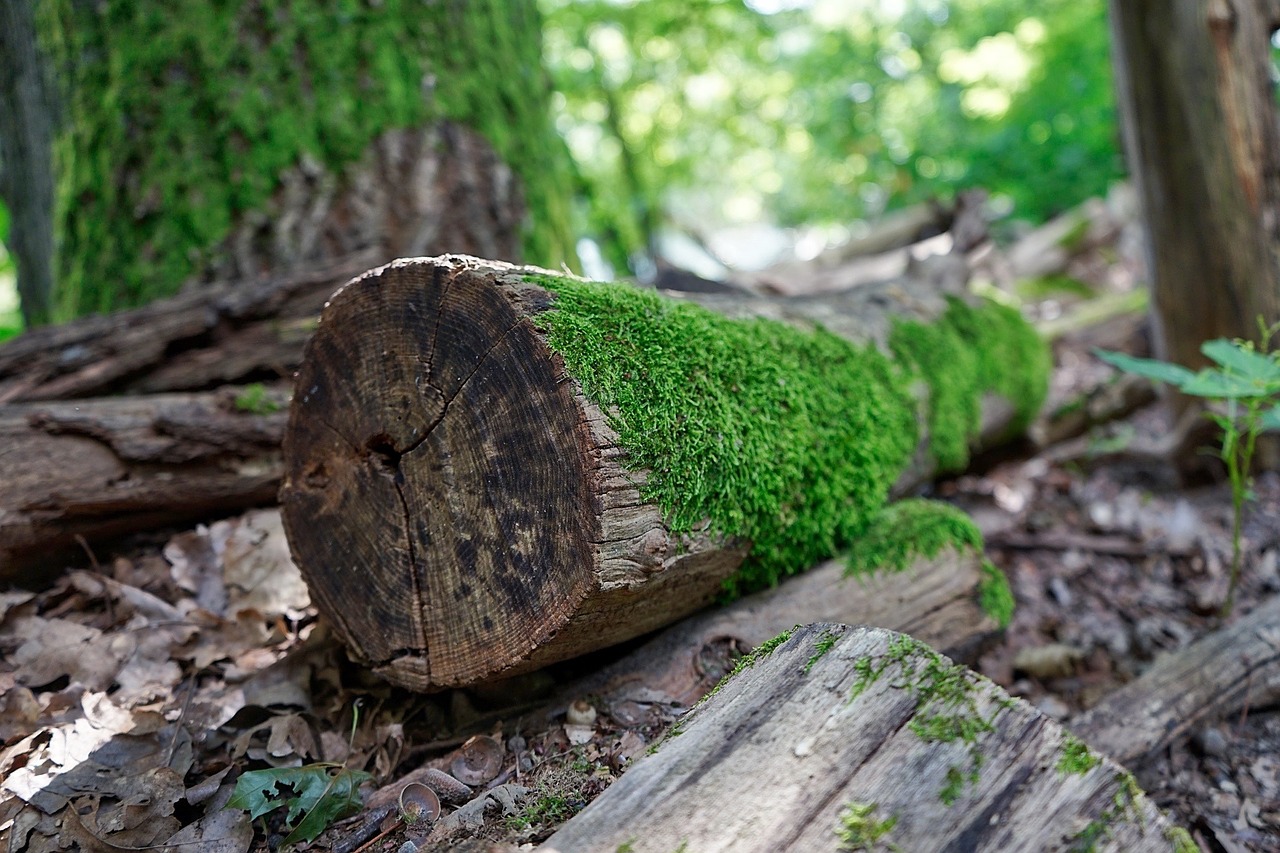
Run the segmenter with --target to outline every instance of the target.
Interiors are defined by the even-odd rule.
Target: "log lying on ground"
[[[779,644],[768,643],[677,725],[652,755],[645,757],[538,849],[552,853],[624,849],[638,851],[799,851],[841,849],[960,850],[1069,850],[1169,851],[1177,830],[1161,815],[1122,768],[1092,752],[1053,721],[910,637],[878,629],[819,623],[798,629]]]
[[[597,696],[607,703],[631,700],[633,692],[640,691],[648,700],[689,707],[713,687],[720,674],[707,668],[706,661],[724,658],[724,650],[750,651],[790,627],[812,620],[874,625],[913,635],[932,646],[949,652],[966,650],[999,627],[998,621],[981,603],[989,584],[1001,584],[976,549],[946,548],[932,557],[920,557],[904,569],[852,575],[845,560],[832,560],[769,589],[692,617],[669,628],[623,658],[571,686],[565,696]]]
[[[1204,722],[1225,716],[1244,706],[1265,707],[1280,699],[1280,597],[1273,597],[1244,618],[1181,649],[1162,656],[1140,677],[1112,693],[1070,723],[1070,729],[1084,740],[1123,763],[1136,762],[1182,737]]]
[[[382,259],[377,252],[368,251],[263,281],[227,281],[162,299],[141,308],[81,319],[65,324],[34,329],[0,346],[0,403],[82,398],[114,392],[151,393],[206,389],[251,378],[289,376],[296,367],[320,309],[338,285]]]
[[[941,464],[963,465],[967,442],[1007,434],[1027,421],[1042,397],[1047,364],[1042,344],[1016,314],[993,305],[978,308],[907,281],[817,299],[777,300],[697,296],[723,312],[785,319],[738,321],[624,286],[599,285],[472,259],[452,257],[395,262],[355,280],[331,299],[300,370],[285,441],[286,474],[280,497],[292,550],[320,609],[357,656],[390,680],[418,690],[452,686],[510,674],[608,646],[676,621],[717,598],[726,582],[761,586],[824,559],[863,531],[897,480],[906,481]],[[897,366],[875,344],[898,354]]]
[[[0,580],[12,580],[26,570],[51,565],[68,550],[78,550],[77,537],[93,540],[274,503],[280,480],[280,444],[286,417],[287,391],[258,388],[243,391],[232,389],[201,394],[175,394],[0,406]]]

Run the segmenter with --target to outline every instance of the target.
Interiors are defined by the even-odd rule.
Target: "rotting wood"
[[[271,505],[276,498],[281,473],[280,444],[286,418],[287,390],[229,388],[214,392],[0,405],[0,555],[0,579],[10,580],[35,569],[60,569],[59,558],[79,549],[78,539],[92,540],[232,513],[253,506]]]
[[[1227,715],[1244,706],[1261,707],[1280,699],[1280,597],[1273,597],[1242,619],[1176,651],[1163,655],[1140,677],[1104,697],[1096,706],[1073,719],[1069,726],[1081,739],[1124,763],[1136,762],[1173,742],[1204,722]]]
[[[602,648],[662,627],[712,602],[752,545],[706,529],[672,530],[658,505],[640,498],[647,472],[628,469],[609,416],[587,398],[547,343],[537,320],[556,300],[528,276],[539,271],[451,256],[394,262],[353,281],[330,301],[300,372],[285,443],[286,475],[280,498],[293,552],[319,607],[354,653],[384,677],[414,689],[437,689],[510,675]],[[790,300],[703,294],[686,297],[725,315],[774,319],[801,328],[822,327],[849,342],[885,343],[895,316],[931,322],[950,309],[936,281],[905,280],[818,298]],[[979,441],[1007,436],[1017,415],[1013,402],[987,395]],[[934,467],[925,443],[899,476],[898,488],[930,475]]]
[[[1174,828],[1140,791],[1130,775],[1107,758],[1092,753],[1057,724],[988,681],[951,663],[911,638],[879,629],[816,624],[795,630],[782,644],[756,657],[678,723],[661,744],[538,848],[549,853],[627,849],[635,851],[796,851],[869,848],[875,840],[885,849],[1002,851],[1083,849],[1127,851],[1169,851]]]
[[[65,324],[37,328],[0,345],[0,404],[92,397],[114,392],[149,393],[205,389],[254,377],[287,377],[296,367],[320,309],[337,286],[381,259],[377,252],[366,251],[263,281],[227,281],[184,292],[137,309],[86,317]]]
[[[774,589],[763,591],[679,622],[612,664],[572,685],[564,695],[594,695],[609,703],[631,700],[633,690],[643,691],[646,699],[690,707],[717,682],[721,673],[707,669],[703,660],[716,657],[716,649],[730,647],[747,652],[794,625],[815,621],[874,625],[912,635],[950,653],[965,650],[998,627],[979,604],[979,588],[982,581],[981,555],[947,549],[931,559],[921,558],[902,571],[850,576],[843,560],[834,560],[786,580]]]

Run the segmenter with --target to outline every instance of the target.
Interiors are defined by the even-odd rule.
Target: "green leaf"
[[[1204,343],[1201,348],[1202,353],[1227,369],[1227,373],[1235,373],[1253,380],[1274,385],[1280,383],[1280,365],[1270,356],[1258,352],[1249,346],[1224,339],[1216,339]]]
[[[1126,372],[1153,380],[1167,383],[1180,388],[1196,376],[1193,372],[1182,366],[1152,359],[1139,358],[1122,353],[1095,349],[1094,354],[1100,359]]]
[[[280,807],[288,807],[287,823],[294,827],[284,843],[311,842],[334,821],[359,809],[361,802],[358,791],[360,784],[371,778],[370,774],[324,764],[313,764],[296,768],[275,768],[245,772],[239,778],[227,807],[247,810],[253,820]],[[295,796],[285,797],[283,787],[291,788]],[[301,816],[301,822],[294,823]]]
[[[1181,386],[1182,393],[1213,399],[1237,399],[1269,396],[1269,390],[1252,380],[1238,374],[1226,373],[1217,370],[1205,369],[1194,375],[1192,379]]]
[[[1280,403],[1262,414],[1259,420],[1259,427],[1261,431],[1275,431],[1280,430]]]

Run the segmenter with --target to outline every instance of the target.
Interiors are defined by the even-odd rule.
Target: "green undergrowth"
[[[607,412],[626,452],[628,468],[649,471],[640,494],[660,507],[673,532],[688,532],[703,528],[752,543],[751,554],[725,591],[731,596],[764,587],[860,543],[886,502],[891,486],[909,462],[917,444],[917,402],[911,390],[923,364],[932,365],[935,354],[908,341],[923,335],[894,330],[896,361],[872,346],[859,347],[820,328],[805,330],[765,319],[732,320],[697,306],[624,285],[607,285],[548,275],[528,277],[556,294],[555,306],[537,320],[589,398]],[[978,430],[977,414],[983,392],[995,391],[1017,405],[1022,422],[1032,417],[1044,395],[1049,357],[1033,331],[1007,308],[988,302],[977,308],[955,299],[937,325],[946,327],[948,345],[967,355],[966,400],[953,398],[954,377],[925,378],[943,411],[929,410],[930,435],[955,435],[965,447]],[[975,528],[965,528],[949,515],[938,541],[953,541],[958,528],[964,541],[980,547]]]
[[[524,239],[529,260],[552,266],[572,256],[567,195],[569,155],[550,125],[548,80],[542,69],[540,22],[534,1],[424,2],[417,0],[257,0],[251,3],[210,3],[203,0],[52,0],[38,5],[41,42],[59,76],[65,130],[56,141],[59,317],[137,304],[175,291],[202,268],[239,217],[252,210],[269,217],[280,174],[307,158],[336,173],[360,159],[375,138],[389,129],[421,127],[444,117],[479,131],[522,180],[530,225]]]

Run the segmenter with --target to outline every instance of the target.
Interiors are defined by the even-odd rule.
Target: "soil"
[[[501,760],[460,809],[446,803],[439,821],[406,821],[401,803],[356,814],[323,834],[316,844],[346,850],[510,849],[537,843],[600,792],[659,739],[683,709],[639,701],[596,709],[590,696],[544,708],[555,687],[618,652],[485,689],[419,696],[391,689],[348,663],[297,591],[247,599],[244,588],[211,586],[210,572],[227,566],[235,531],[217,527],[135,541],[118,555],[93,555],[35,596],[12,594],[0,606],[0,775],[59,761],[49,733],[89,719],[156,746],[180,781],[164,808],[131,817],[110,805],[121,791],[66,796],[81,825],[121,846],[145,846],[146,823],[193,827],[209,821],[235,792],[237,773],[246,768],[361,767],[399,798],[407,775],[427,767],[450,770],[476,732],[493,735]],[[988,536],[990,555],[1010,578],[1018,606],[1011,626],[969,663],[1046,714],[1064,722],[1142,672],[1156,658],[1220,627],[1232,553],[1230,495],[1224,483],[1184,484],[1166,461],[1135,451],[1173,429],[1167,411],[1158,403],[1067,445],[996,462],[933,488],[933,493],[970,511]],[[1134,770],[1143,788],[1209,851],[1280,850],[1280,707],[1244,707],[1210,723]],[[1280,476],[1271,471],[1258,476],[1244,527],[1244,565],[1235,618],[1280,589]],[[1086,355],[1086,342],[1060,344],[1054,398],[1064,401],[1108,373]],[[285,840],[284,811],[279,809],[235,828],[244,845],[225,849],[275,850]],[[39,656],[44,630],[67,631],[85,630],[85,652],[72,661]],[[47,816],[22,824],[29,850],[59,849]],[[19,831],[22,801],[0,797],[0,836]],[[708,687],[745,650],[725,649],[721,659],[705,661]],[[272,535],[246,522],[248,554],[262,556]],[[130,651],[99,665],[88,649],[115,650],[128,642]],[[141,635],[167,637],[147,658]]]

